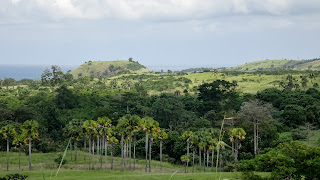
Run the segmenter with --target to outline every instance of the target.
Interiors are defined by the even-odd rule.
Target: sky
[[[87,61],[126,60],[130,57],[146,66],[159,66],[212,67],[231,66],[264,59],[307,59],[320,57],[320,0],[314,0],[0,0],[0,64],[40,64],[79,65]]]

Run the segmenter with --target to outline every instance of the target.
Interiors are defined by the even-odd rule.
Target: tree
[[[35,140],[37,140],[39,135],[38,134],[38,129],[39,125],[37,121],[33,120],[28,120],[24,122],[22,126],[23,134],[27,139],[26,140],[28,141],[29,145],[29,170],[31,170],[31,143],[32,139]]]
[[[14,126],[8,125],[5,126],[0,129],[0,135],[1,133],[3,137],[7,142],[7,171],[9,171],[9,140],[10,138],[14,138],[16,136],[16,132],[14,128],[12,127]]]
[[[82,121],[75,119],[74,119],[68,124],[67,124],[64,130],[65,130],[65,135],[71,138],[72,141],[73,139],[75,152],[75,156],[74,158],[76,162],[77,160],[77,143],[82,135],[82,129],[81,127]],[[72,159],[72,148],[71,143],[70,141],[71,157],[71,161]]]
[[[46,68],[41,76],[41,79],[42,85],[48,85],[50,86],[55,90],[59,84],[65,80],[65,76],[63,72],[62,72],[60,67],[56,65],[52,65],[51,67],[51,71],[47,68]]]
[[[13,86],[15,82],[16,81],[12,78],[4,78],[3,83],[4,86],[6,86],[7,90],[9,86]]]
[[[147,164],[148,156],[148,144],[149,146],[149,172],[151,172],[151,149],[153,138],[154,137],[156,137],[156,133],[159,132],[160,132],[159,123],[152,118],[150,117],[145,117],[141,120],[143,120],[143,125],[142,125],[144,132],[145,130],[146,136],[146,143],[145,147],[146,155],[146,165],[145,170],[147,173],[147,168],[148,162]]]
[[[234,109],[238,109],[240,105],[239,96],[235,90],[237,86],[237,84],[233,82],[229,82],[224,80],[217,80],[210,83],[205,83],[199,86],[198,91],[199,89],[198,99],[202,101],[203,102],[203,106],[201,112],[203,115],[207,112],[214,109],[218,112],[225,110]]]
[[[234,128],[229,132],[230,136],[230,141],[231,141],[233,145],[234,157],[234,161],[236,167],[237,165],[238,155],[238,151],[241,147],[240,141],[244,140],[245,138],[246,132],[241,128]]]
[[[21,151],[22,147],[25,143],[25,137],[22,136],[24,135],[19,135],[15,137],[13,143],[15,146],[19,148],[19,172],[21,169],[20,167],[21,163],[21,158],[20,160],[21,155]]]
[[[189,156],[187,155],[182,155],[184,156],[180,156],[182,157],[180,158],[183,163],[184,163],[185,169],[185,173],[187,173],[187,165],[189,161]]]
[[[101,136],[102,137],[101,142],[102,142],[101,145],[100,162],[100,168],[102,168],[102,150],[104,146],[105,152],[105,165],[106,167],[107,151],[107,140],[108,136],[111,136],[110,128],[112,124],[111,125],[111,120],[107,117],[99,117],[97,121],[97,127],[99,136]]]
[[[189,143],[191,136],[192,138],[193,132],[191,131],[185,131],[182,136],[183,138],[187,143],[187,156],[189,159]],[[187,167],[186,172],[188,172],[188,166],[189,160],[185,163],[187,163]]]
[[[162,171],[162,148],[163,140],[167,139],[168,137],[167,133],[163,130],[160,131],[160,132],[156,134],[156,138],[160,141],[160,168]]]
[[[262,101],[256,100],[251,100],[251,101],[243,103],[239,112],[238,113],[238,117],[237,117],[246,127],[246,125],[253,126],[254,147],[254,153],[256,156],[259,152],[259,127],[263,125],[267,125],[272,120],[271,113],[272,109],[272,105],[267,103],[263,103]]]
[[[92,149],[93,158],[94,160],[94,137],[96,136],[97,132],[97,123],[95,121],[91,120],[88,120],[84,122],[82,128],[83,126],[83,131],[86,135],[87,133],[89,137],[89,169],[91,169],[91,147],[93,150]],[[92,167],[92,168],[94,167],[93,162]]]

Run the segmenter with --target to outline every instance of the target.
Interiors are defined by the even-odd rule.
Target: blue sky
[[[80,65],[86,61],[127,59],[131,57],[143,64],[149,66],[157,65],[162,66],[230,66],[258,60],[271,59],[304,59],[320,57],[320,0],[315,0],[0,0],[0,64],[43,64]]]

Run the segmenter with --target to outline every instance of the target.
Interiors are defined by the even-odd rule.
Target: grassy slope
[[[320,68],[320,60],[264,60],[260,61],[257,61],[237,66],[230,68],[230,69],[242,71],[246,71],[247,67],[248,69],[248,71],[255,71],[259,69],[260,68],[266,69],[270,69],[272,64],[273,66],[274,64],[274,68],[279,69],[284,68],[282,69],[286,69],[288,66],[290,69],[299,70],[308,70],[310,66],[311,68],[309,69],[314,70],[319,70]]]
[[[177,172],[172,178],[172,180],[185,179],[214,179],[215,175],[219,179],[220,173],[216,174],[211,172],[203,173],[198,173],[197,166],[194,174],[190,173],[186,174],[184,172],[184,167],[181,165],[173,165],[165,162],[161,171],[159,161],[152,161],[152,173],[145,173],[144,170],[145,160],[139,158],[136,163],[136,168],[135,172],[127,170],[125,171],[120,169],[120,164],[121,160],[119,157],[115,157],[114,162],[115,170],[109,170],[110,165],[108,163],[107,169],[99,170],[100,169],[92,170],[87,170],[88,166],[88,162],[83,160],[84,152],[78,152],[78,162],[71,161],[69,151],[67,157],[66,155],[67,163],[59,170],[58,179],[68,180],[75,179],[79,180],[82,179],[133,179],[131,180],[140,179],[169,179],[171,175]],[[6,167],[6,152],[0,152],[0,177],[7,175],[5,174],[20,173],[29,176],[28,179],[39,180],[44,178],[47,179],[54,178],[57,168],[57,167],[53,160],[57,153],[32,153],[32,171],[28,171],[28,156],[23,153],[21,158],[22,166],[22,171],[18,173],[18,153],[14,152],[10,152],[10,172],[5,171]],[[242,173],[226,172],[220,174],[222,178],[235,179],[239,179]],[[258,173],[265,176],[269,175],[269,173]],[[190,167],[188,172],[192,172],[192,167]],[[108,159],[110,163],[110,156]],[[94,167],[97,167],[96,163]]]
[[[202,73],[190,74],[185,76],[193,81],[193,85],[199,85],[203,83],[208,83],[218,79],[223,79],[231,82],[235,79],[238,83],[238,90],[239,90],[244,93],[251,93],[253,94],[259,91],[261,91],[265,89],[275,87],[275,88],[279,88],[279,83],[276,82],[278,81],[285,80],[287,76],[288,75],[256,75],[248,73],[236,76],[226,75],[224,77],[223,73],[219,73],[215,75],[211,72],[207,72],[209,73]],[[292,75],[297,79],[300,80],[300,74],[296,75]],[[317,79],[312,81],[314,82],[318,82],[319,84],[319,78],[315,78]],[[308,88],[312,87],[311,83],[307,83]]]
[[[119,60],[115,61],[100,61],[88,62],[79,66],[71,72],[74,78],[78,78],[78,74],[82,72],[82,76],[90,76],[92,71],[94,72],[94,74],[100,73],[102,75],[106,70],[109,71],[109,66],[112,65],[121,67],[125,69],[126,69],[127,65],[133,62],[131,62],[124,60]],[[150,71],[144,68],[143,68],[142,69],[135,71],[132,72],[136,73],[141,73],[148,72]]]
[[[232,67],[232,69],[245,71],[247,67],[249,71],[259,70],[258,69],[258,68],[262,68],[266,69],[267,68],[271,68],[272,63],[274,66],[274,68],[278,68],[282,67],[290,61],[291,60],[264,60],[262,61],[257,61],[249,63],[248,63],[234,67]]]

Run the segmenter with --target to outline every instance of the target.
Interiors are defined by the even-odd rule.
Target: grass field
[[[203,173],[198,173],[198,166],[195,166],[195,173],[191,173],[193,168],[189,166],[189,173],[184,173],[184,167],[181,165],[175,165],[165,162],[163,164],[163,169],[161,170],[159,161],[152,161],[152,173],[146,173],[144,168],[145,166],[145,160],[139,158],[136,163],[136,167],[135,171],[126,170],[122,170],[120,166],[120,157],[114,157],[114,169],[110,171],[110,156],[108,159],[108,164],[106,169],[103,163],[103,168],[99,169],[96,161],[95,166],[95,170],[88,170],[88,156],[85,162],[83,155],[89,155],[86,153],[78,152],[79,157],[77,162],[70,160],[70,153],[68,153],[66,157],[67,163],[63,165],[58,174],[57,179],[68,180],[77,179],[75,180],[86,179],[128,179],[132,180],[145,179],[171,179],[173,180],[186,179],[194,180],[199,179],[219,179],[221,174],[221,179],[240,179],[242,173],[238,172],[227,172],[219,173],[211,172],[211,168],[208,168],[209,172]],[[32,153],[32,170],[28,172],[28,156],[23,153],[21,157],[22,171],[18,171],[18,152],[10,152],[10,160],[9,171],[6,171],[6,152],[0,152],[0,177],[10,174],[19,173],[24,175],[28,175],[28,179],[36,180],[45,179],[54,179],[57,169],[57,164],[53,161],[57,154],[58,153]],[[268,176],[270,173],[257,173],[263,176]]]
[[[63,170],[59,172],[57,178],[55,178],[55,171],[44,170],[44,171],[30,171],[19,172],[24,175],[28,175],[27,179],[38,180],[50,179],[69,180],[84,180],[88,179],[103,180],[107,179],[124,180],[130,179],[131,180],[163,180],[161,179],[170,180],[212,180],[221,178],[225,180],[239,179],[241,178],[241,172],[234,172],[212,173],[185,173],[181,172],[173,173],[162,172],[158,173],[149,173],[133,171],[109,170]],[[5,176],[8,172],[0,172],[0,177]],[[270,173],[256,173],[263,176],[266,176]],[[18,172],[9,172],[11,173],[20,173]]]

